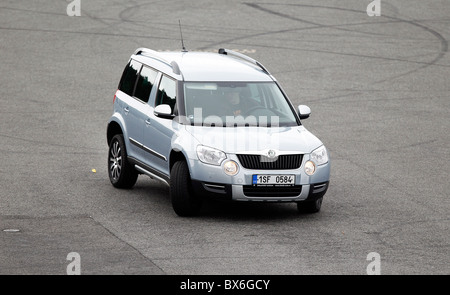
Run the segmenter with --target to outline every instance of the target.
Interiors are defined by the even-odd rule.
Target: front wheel
[[[298,202],[297,205],[298,211],[301,213],[318,213],[320,210],[322,205],[323,199],[323,197],[321,197],[316,200],[312,201],[308,201]]]
[[[174,210],[177,215],[182,216],[191,216],[196,215],[200,211],[201,205],[201,199],[195,196],[193,192],[191,180],[188,167],[186,161],[179,161],[173,164],[170,176],[170,192],[172,204]]]
[[[135,184],[138,178],[138,174],[133,165],[128,162],[126,148],[124,143],[123,134],[118,134],[113,137],[111,141],[109,146],[108,163],[108,170],[109,178],[113,186],[117,188],[132,188]]]

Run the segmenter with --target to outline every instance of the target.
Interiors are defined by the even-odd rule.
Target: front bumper
[[[224,200],[243,201],[284,202],[295,202],[315,200],[323,196],[328,189],[330,172],[330,163],[318,166],[313,176],[308,176],[304,171],[304,163],[310,159],[307,155],[304,156],[300,168],[287,170],[260,170],[246,169],[241,166],[237,158],[234,158],[232,154],[230,159],[239,163],[239,172],[234,176],[228,176],[223,171],[223,167],[204,164],[196,159],[190,159],[191,177],[194,191],[196,195]],[[295,182],[294,186],[280,187],[259,187],[252,185],[252,179],[254,174],[262,175],[266,174],[290,174],[295,175]]]

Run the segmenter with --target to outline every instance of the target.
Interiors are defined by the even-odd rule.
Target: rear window
[[[131,60],[127,65],[124,70],[121,80],[119,84],[119,90],[120,90],[131,96],[133,93],[134,88],[136,81],[138,72],[139,72],[141,65],[138,61]]]

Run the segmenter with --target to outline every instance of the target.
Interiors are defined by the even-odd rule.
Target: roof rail
[[[135,50],[134,55],[138,55],[144,53],[145,55],[153,58],[164,63],[172,68],[174,73],[178,75],[181,75],[181,73],[180,69],[178,65],[175,61],[170,62],[163,58],[157,51],[142,47]]]
[[[228,55],[238,58],[253,64],[259,67],[266,73],[269,75],[271,75],[267,69],[259,62],[256,60],[249,57],[245,55],[232,50],[227,49],[223,48],[220,48],[218,52],[219,54]]]

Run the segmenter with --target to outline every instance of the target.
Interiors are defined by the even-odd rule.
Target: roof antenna
[[[184,45],[183,37],[181,27],[181,22],[179,19],[179,25],[181,38],[182,48],[182,52],[187,52],[187,51]]]

